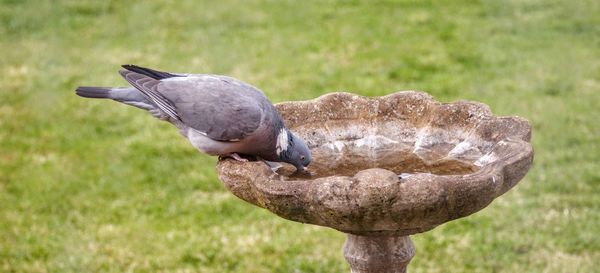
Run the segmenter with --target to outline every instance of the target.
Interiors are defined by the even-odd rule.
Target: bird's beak
[[[303,167],[302,169],[303,171],[307,171],[309,169],[307,167]]]

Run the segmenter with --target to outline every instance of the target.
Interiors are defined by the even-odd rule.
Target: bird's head
[[[281,128],[277,137],[276,150],[277,155],[281,161],[289,163],[295,166],[298,171],[306,171],[306,167],[310,164],[312,159],[310,150],[303,140],[296,136],[291,132],[285,128]]]

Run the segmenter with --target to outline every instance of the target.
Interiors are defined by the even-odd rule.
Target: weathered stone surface
[[[408,264],[415,254],[415,248],[409,236],[362,236],[349,234],[343,249],[344,255],[352,270],[352,273],[405,273]]]
[[[425,93],[407,91],[376,98],[368,98],[347,93],[332,93],[310,101],[290,102],[277,105],[288,127],[307,142],[313,154],[313,162],[309,168],[311,175],[307,177],[293,175],[291,166],[284,167],[276,175],[262,162],[238,162],[228,158],[216,164],[220,179],[237,197],[267,209],[284,218],[295,221],[331,227],[341,231],[357,235],[403,236],[429,230],[445,222],[469,215],[485,207],[494,199],[513,187],[527,172],[534,157],[530,142],[531,130],[527,121],[517,117],[494,117],[487,106],[473,102],[438,103]]]

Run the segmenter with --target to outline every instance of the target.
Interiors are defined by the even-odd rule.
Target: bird
[[[228,76],[209,74],[194,74],[165,72],[130,64],[120,66],[119,74],[132,86],[128,87],[104,87],[82,86],[76,88],[76,94],[86,98],[109,99],[148,111],[154,117],[173,124],[182,136],[188,139],[195,148],[204,153],[222,158],[229,157],[239,161],[249,161],[244,156],[254,156],[267,162],[272,168],[280,164],[272,162],[285,162],[294,166],[297,172],[305,172],[312,159],[310,150],[304,141],[286,127],[279,112],[261,90],[245,82]]]

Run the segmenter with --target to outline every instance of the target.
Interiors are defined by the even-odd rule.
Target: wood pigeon
[[[286,128],[278,111],[261,91],[251,85],[230,77],[218,75],[169,73],[132,65],[123,65],[119,73],[134,87],[117,87],[119,88],[82,86],[75,89],[78,96],[89,98],[106,98],[149,111],[154,117],[167,121],[176,126],[181,134],[189,140],[194,147],[207,154],[233,158],[242,161],[248,161],[239,154],[255,156],[267,161],[276,162],[286,162],[295,166],[298,171],[305,171],[311,160],[311,154],[305,142]]]

